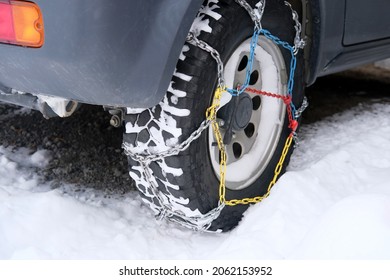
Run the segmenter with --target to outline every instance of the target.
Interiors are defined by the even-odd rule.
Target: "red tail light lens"
[[[0,42],[3,43],[12,44],[30,47],[41,47],[44,42],[44,29],[43,20],[40,8],[35,3],[23,1],[0,0]]]

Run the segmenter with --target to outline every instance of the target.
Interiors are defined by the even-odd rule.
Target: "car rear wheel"
[[[282,99],[245,92],[237,97],[233,97],[226,91],[222,97],[222,105],[217,114],[217,118],[225,144],[227,156],[226,189],[226,199],[239,199],[265,195],[275,175],[275,169],[282,155],[286,140],[291,132],[285,104]],[[166,96],[157,106],[136,113],[129,108],[126,118],[126,132],[124,136],[125,145],[132,153],[149,154],[164,152],[184,141],[196,130],[205,118],[205,112],[212,102],[217,84],[217,68],[216,63],[209,53],[191,44],[185,44]],[[186,216],[195,217],[207,213],[219,205],[220,160],[221,156],[212,129],[209,128],[185,150],[176,155],[159,159],[150,163],[150,174],[145,173],[142,166],[132,158],[129,158],[131,176],[135,181],[143,199],[157,214],[161,209],[161,199],[157,199],[148,186],[152,182],[163,195],[163,202]],[[217,1],[205,1],[191,29],[195,35],[218,51],[225,66],[225,79],[228,88],[236,88],[244,83],[254,25],[247,12],[233,0]],[[256,49],[249,85],[253,89],[275,93],[287,97],[291,55],[289,51],[264,36],[260,36]],[[262,23],[263,27],[279,38],[293,44],[295,31],[290,9],[281,1],[268,1]],[[227,205],[213,222],[208,229],[214,231],[226,231],[236,227],[248,205],[238,205],[233,207]],[[294,78],[293,103],[298,107],[303,101],[303,59],[299,54]],[[283,171],[287,164],[292,151],[290,148],[283,165]],[[258,1],[247,1],[253,8]]]

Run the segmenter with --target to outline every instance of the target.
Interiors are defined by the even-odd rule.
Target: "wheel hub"
[[[251,97],[245,92],[237,96],[233,97],[231,101],[218,112],[218,118],[221,119],[223,124],[222,127],[226,129],[224,139],[224,144],[228,146],[231,142],[233,134],[240,131],[244,130],[248,125],[251,119],[252,115],[252,111],[253,105]]]
[[[236,98],[238,99],[238,103],[233,115],[232,126],[233,131],[240,131],[244,129],[248,125],[251,118],[253,105],[252,104],[252,100],[248,94],[244,93],[237,97]]]

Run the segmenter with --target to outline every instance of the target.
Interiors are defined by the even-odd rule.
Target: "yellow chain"
[[[218,87],[214,95],[213,102],[211,106],[207,109],[206,114],[206,118],[211,121],[212,126],[214,134],[218,147],[220,154],[220,181],[219,190],[220,202],[223,203],[225,202],[225,195],[226,191],[225,182],[226,167],[227,163],[226,158],[227,160],[226,152],[222,137],[216,117],[217,111],[220,106],[220,101],[223,93],[226,92],[226,88]]]
[[[284,148],[282,152],[281,157],[275,169],[274,174],[273,180],[270,183],[267,189],[267,191],[264,195],[255,197],[253,198],[246,198],[238,200],[236,199],[231,200],[227,201],[224,198],[225,204],[225,205],[232,206],[240,205],[253,204],[260,202],[269,196],[272,188],[275,185],[278,178],[283,168],[283,165],[293,140],[293,136],[291,133],[288,138],[286,140]]]
[[[220,105],[221,98],[223,93],[226,92],[226,88],[218,87],[215,92],[212,105],[207,109],[206,114],[207,119],[212,122],[212,127],[214,134],[218,147],[220,154],[220,178],[219,191],[220,203],[230,206],[243,205],[252,204],[260,202],[265,198],[268,197],[272,188],[275,184],[283,168],[283,165],[293,140],[293,134],[291,133],[286,140],[279,162],[275,168],[273,180],[270,183],[267,189],[267,191],[264,195],[251,198],[234,199],[227,201],[226,198],[226,191],[225,180],[227,161],[226,151],[221,134],[218,123],[216,119],[217,110],[219,109]]]
[[[226,87],[222,88],[223,87],[218,87],[215,92],[212,105],[208,108],[206,112],[206,116],[207,120],[209,120],[213,122],[216,122],[216,115],[218,108],[219,110],[221,98],[223,93],[226,92]]]

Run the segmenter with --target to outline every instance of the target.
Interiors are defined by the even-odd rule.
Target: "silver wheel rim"
[[[232,141],[229,145],[226,145],[227,159],[226,188],[233,190],[239,190],[244,189],[251,185],[262,174],[272,158],[278,144],[283,127],[286,111],[286,107],[282,100],[277,98],[248,93],[252,101],[253,108],[249,123],[244,130],[239,131],[234,134]],[[274,44],[271,40],[261,36],[259,40],[252,69],[250,87],[259,90],[286,95],[287,93],[287,73],[283,56],[278,46]],[[231,56],[226,64],[225,75],[226,84],[228,88],[234,88],[244,83],[246,76],[246,67],[249,56],[250,44],[251,38],[241,44]],[[211,127],[208,134],[209,155],[215,174],[219,177],[220,168],[219,159],[219,152],[218,148],[215,144],[215,139]],[[228,103],[231,99],[230,93],[224,93],[222,100],[222,107]],[[222,137],[227,131],[221,128]]]

